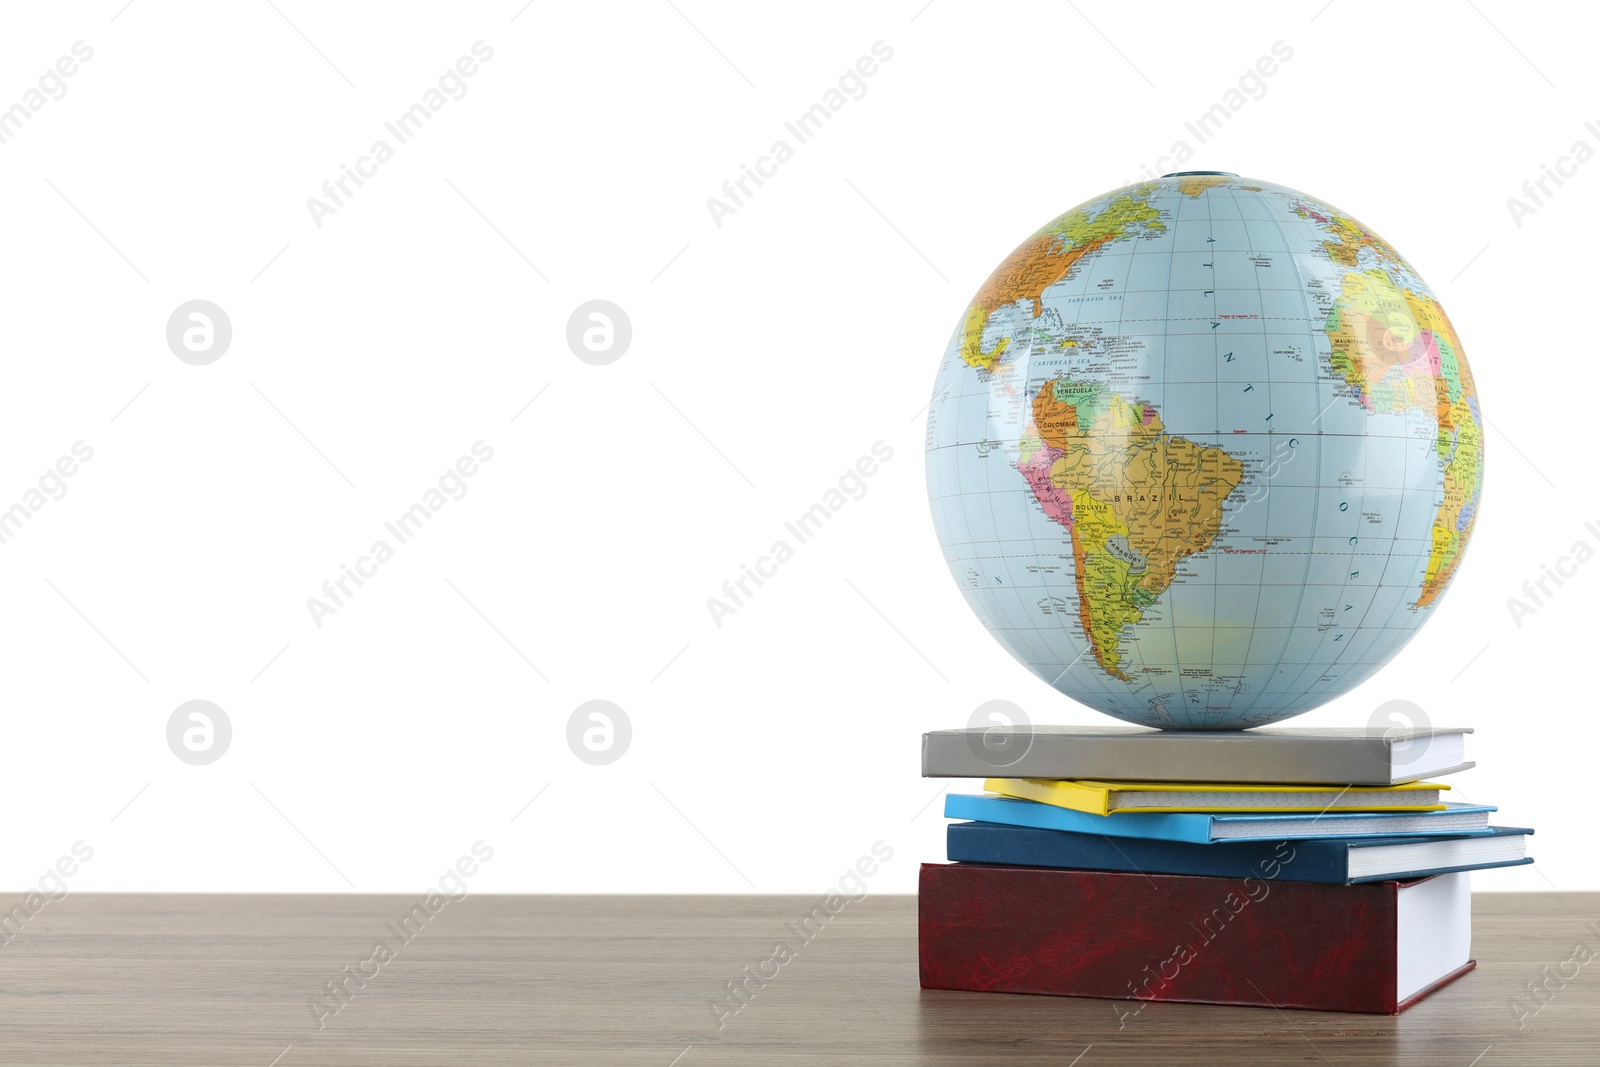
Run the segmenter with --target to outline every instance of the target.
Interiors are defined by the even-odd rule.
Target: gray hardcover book
[[[1471,728],[1259,728],[1246,731],[1165,731],[1140,727],[1036,726],[953,729],[928,732],[923,735],[922,772],[925,777],[1078,779],[1313,784],[1394,785],[1473,768],[1464,758],[1464,736]]]

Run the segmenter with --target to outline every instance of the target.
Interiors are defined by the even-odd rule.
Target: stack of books
[[[924,734],[923,774],[930,777],[983,777],[986,794],[946,796],[947,836],[948,864],[923,864],[920,875],[919,952],[923,988],[1206,1003],[1394,1014],[1472,969],[1469,870],[1527,864],[1528,829],[1490,826],[1491,806],[1446,801],[1449,785],[1427,780],[1465,769],[1463,730],[1258,729],[1245,732],[1166,732],[1134,728],[1037,727],[1017,732],[953,730]]]

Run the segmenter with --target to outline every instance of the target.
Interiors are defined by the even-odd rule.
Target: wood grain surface
[[[915,898],[884,896],[851,903],[805,942],[791,928],[820,901],[801,897],[607,897],[475,896],[448,904],[405,941],[393,929],[420,898],[394,896],[74,895],[49,905],[0,947],[0,1064],[269,1065],[669,1065],[847,1063],[894,1065],[1285,1065],[1496,1067],[1600,1063],[1600,963],[1586,960],[1600,945],[1600,894],[1481,894],[1474,898],[1477,970],[1398,1017],[1156,1004],[1062,998],[924,991],[917,986]],[[774,975],[732,1014],[725,984],[762,971]],[[318,1014],[314,1004],[338,978],[351,990],[336,1013]],[[372,962],[379,941],[388,942],[393,958]],[[779,940],[795,951],[773,963]],[[721,1029],[711,1004],[725,1005]]]

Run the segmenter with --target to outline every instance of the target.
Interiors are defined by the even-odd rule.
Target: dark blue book
[[[1005,865],[1296,881],[1335,884],[1412,879],[1437,874],[1533,863],[1526,853],[1526,838],[1535,831],[1526,828],[1490,827],[1488,834],[1388,838],[1358,837],[1276,841],[1242,841],[1208,844],[1126,837],[975,822],[952,822],[947,829],[947,854],[950,861]]]

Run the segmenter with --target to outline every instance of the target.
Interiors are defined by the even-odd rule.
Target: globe
[[[1480,507],[1484,426],[1472,375],[1455,331],[1432,290],[1393,246],[1346,212],[1291,189],[1222,172],[1184,172],[1121,188],[1068,211],[1025,239],[990,276],[962,312],[938,372],[928,419],[926,466],[933,521],[953,577],[984,626],[1011,654],[1062,694],[1119,720],[1166,729],[1240,729],[1284,720],[1346,692],[1383,667],[1435,612],[1463,558]]]

